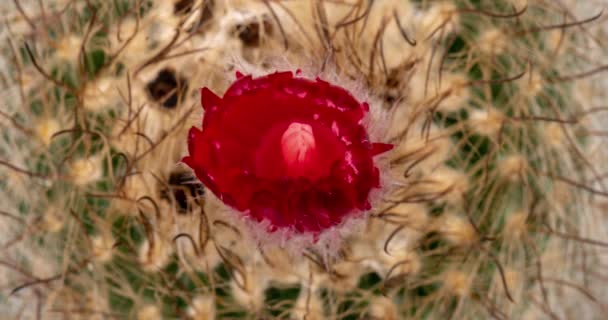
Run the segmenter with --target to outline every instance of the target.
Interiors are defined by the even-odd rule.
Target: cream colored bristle
[[[65,219],[61,213],[61,212],[56,209],[51,207],[46,210],[42,216],[42,227],[47,231],[51,233],[57,233],[64,227]]]
[[[473,244],[478,240],[478,236],[474,228],[468,220],[461,216],[452,213],[448,213],[443,216],[438,217],[436,222],[437,226],[437,231],[450,243],[457,246],[469,246]]]
[[[557,52],[561,51],[559,46],[563,47],[564,45],[565,37],[565,33],[563,29],[556,29],[558,30],[553,30],[547,33],[546,42],[547,40],[547,45],[549,49]]]
[[[87,110],[95,112],[111,106],[119,101],[117,93],[117,88],[114,87],[115,81],[111,78],[104,77],[97,80],[88,84],[85,88],[84,94],[85,98],[85,102],[84,106]]]
[[[509,240],[516,240],[521,239],[521,237],[525,235],[527,230],[527,220],[528,216],[525,211],[517,211],[509,214],[506,218],[504,230],[505,237]]]
[[[456,205],[462,203],[463,197],[469,186],[467,175],[463,172],[458,171],[448,167],[440,167],[432,172],[427,178],[430,182],[420,187],[420,192],[431,194],[440,194],[442,199],[451,204]]]
[[[518,154],[514,154],[506,157],[500,160],[498,166],[498,170],[501,176],[511,181],[516,181],[520,179],[524,173],[527,168],[527,162],[523,155]]]
[[[101,158],[96,156],[90,157],[77,159],[72,162],[70,166],[70,175],[74,184],[78,186],[84,186],[91,183],[98,181],[102,176],[102,165]]]
[[[103,311],[110,310],[108,305],[106,296],[96,288],[86,293],[85,298],[85,308],[92,310],[100,311],[90,315],[87,319],[94,320],[105,320],[105,317]]]
[[[545,125],[542,131],[543,135],[548,146],[555,148],[559,148],[563,147],[566,142],[566,135],[564,134],[564,130],[563,125],[558,123],[553,122]]]
[[[343,291],[346,290],[351,290],[355,288],[358,282],[360,276],[363,270],[360,264],[355,262],[347,261],[342,261],[332,265],[333,270],[338,274],[335,276],[330,278],[332,286],[337,290]]]
[[[91,237],[92,251],[93,256],[96,261],[103,263],[110,261],[112,258],[113,252],[114,240],[110,233],[103,233],[105,234],[96,235]]]
[[[477,40],[481,53],[488,55],[497,55],[503,53],[507,47],[507,38],[504,32],[498,29],[489,29],[484,31],[483,31]]]
[[[438,110],[445,112],[454,112],[459,110],[464,106],[466,101],[470,98],[470,91],[467,85],[469,81],[465,76],[458,74],[445,74],[441,81],[440,87],[437,93],[437,97],[441,97],[441,101]]]
[[[232,294],[236,302],[245,307],[251,310],[258,310],[263,306],[264,298],[264,291],[266,288],[267,283],[266,279],[255,270],[251,268],[246,268],[244,276],[238,272],[234,272],[232,281],[230,283],[230,287],[232,291]]]
[[[150,241],[147,240],[141,245],[139,253],[139,261],[142,266],[143,270],[149,272],[156,272],[162,269],[169,261],[170,256],[172,252],[170,245],[163,241],[155,232],[154,237],[153,245],[151,248]]]
[[[312,289],[309,293],[307,288],[303,288],[300,293],[292,312],[294,319],[299,320],[322,320],[326,319],[323,312],[323,307],[322,302]]]
[[[521,78],[517,80],[521,90],[521,93],[527,96],[532,97],[536,96],[543,89],[545,80],[543,78],[537,71],[533,70],[530,73],[526,74]]]
[[[264,250],[264,254],[266,258],[266,263],[272,280],[281,283],[293,283],[300,280],[300,272],[299,268],[302,264],[302,258],[290,256],[286,250],[278,247],[269,247]]]
[[[422,262],[420,257],[414,250],[409,250],[389,251],[390,254],[386,254],[383,249],[378,253],[382,265],[382,270],[383,276],[392,278],[401,276],[410,277],[416,276],[422,270]],[[390,270],[391,274],[387,274]]]
[[[464,272],[455,270],[450,270],[445,272],[442,276],[443,284],[443,289],[447,292],[453,295],[464,297],[468,295],[470,291],[471,279],[470,275]]]
[[[432,132],[428,139],[417,134],[407,138],[402,143],[395,147],[395,149],[390,156],[395,159],[402,159],[409,160],[402,165],[404,166],[395,166],[394,170],[402,174],[403,168],[405,166],[409,166],[412,162],[417,161],[415,169],[422,171],[433,171],[448,159],[452,145],[448,137],[441,136],[441,131],[437,132]]]
[[[373,319],[381,320],[379,319],[388,320],[395,320],[399,319],[398,315],[397,308],[393,302],[389,299],[385,297],[378,297],[373,299],[370,303],[369,312],[369,316]]]
[[[469,122],[470,129],[479,134],[487,136],[491,138],[496,138],[502,127],[505,120],[504,114],[493,108],[486,110],[474,110],[470,113]]]
[[[148,202],[137,202],[136,200],[146,196],[151,196],[156,194],[157,190],[157,186],[153,183],[153,179],[150,174],[141,173],[143,174],[131,175],[126,178],[122,187],[119,192],[124,197],[117,198],[113,200],[113,206],[123,214],[134,215],[138,214],[138,209],[153,210],[152,205]]]
[[[528,0],[510,0],[508,1],[512,6],[513,4],[514,9],[519,12],[520,11],[524,9],[528,6]]]
[[[29,91],[36,80],[36,77],[29,72],[22,72],[22,73],[19,79],[19,83],[21,87],[22,88],[27,92]]]
[[[495,275],[493,281],[493,286],[495,287],[496,295],[504,297],[507,297],[507,289],[510,296],[517,302],[522,289],[522,273],[519,271],[512,268],[505,267],[502,276],[498,271]]]
[[[82,42],[82,38],[78,36],[74,35],[68,35],[62,38],[57,44],[55,55],[60,59],[66,61],[75,61],[78,56],[80,51],[77,49],[81,47]]]
[[[35,128],[36,135],[45,146],[49,146],[52,141],[53,135],[61,130],[59,122],[51,118],[47,118],[38,122]]]
[[[162,317],[160,309],[155,305],[153,305],[149,304],[142,307],[137,311],[137,320],[162,320]]]
[[[191,305],[187,308],[187,313],[190,319],[195,320],[212,320],[216,318],[215,307],[215,302],[212,296],[208,296],[198,295],[193,298]]]
[[[401,203],[396,206],[388,211],[388,214],[395,215],[390,218],[403,223],[411,232],[416,232],[421,233],[425,232],[427,228],[429,223],[429,219],[428,210],[425,206],[419,204]]]
[[[459,18],[457,8],[453,3],[446,1],[441,1],[431,7],[423,16],[424,17],[419,28],[425,38],[426,37],[433,35],[433,37],[439,38],[441,34],[448,34],[456,31],[459,23]],[[437,31],[443,27],[443,32]]]

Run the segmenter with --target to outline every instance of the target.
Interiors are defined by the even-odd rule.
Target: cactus
[[[601,126],[605,119],[606,26],[600,1],[577,4],[573,1],[523,0],[480,1],[308,0],[282,1],[258,0],[76,0],[16,1],[0,4],[5,20],[1,31],[0,81],[5,98],[0,108],[0,317],[11,319],[505,319],[601,319],[608,311],[605,249],[607,196],[605,167],[606,133]],[[344,224],[333,255],[308,243],[296,250],[289,243],[261,244],[251,223],[239,217],[209,192],[180,160],[186,154],[188,128],[201,124],[200,87],[223,93],[239,71],[256,74],[295,69],[348,87],[368,101],[374,117],[368,129],[395,148],[385,156],[381,172],[388,184],[364,219]]]

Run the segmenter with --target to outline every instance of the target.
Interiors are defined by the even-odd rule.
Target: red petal
[[[371,150],[372,156],[375,156],[381,154],[390,150],[393,149],[394,145],[390,144],[380,143],[373,143],[372,146],[372,152]]]
[[[243,95],[242,94],[245,92],[249,91],[253,82],[253,79],[251,75],[247,75],[237,79],[224,94],[224,98]]]
[[[182,158],[181,162],[191,167],[195,166],[194,165],[194,161],[193,158],[189,156],[186,156]]]
[[[191,127],[188,134],[188,150],[190,155],[193,155],[195,151],[195,145],[197,141],[201,139],[202,133],[199,129],[195,127]]]
[[[219,108],[220,104],[221,106],[222,99],[206,87],[205,87],[201,89],[201,103],[204,110],[210,111],[215,108]]]
[[[379,174],[372,157],[392,149],[391,144],[371,143],[361,120],[369,108],[367,104],[358,101],[345,89],[322,80],[311,80],[294,76],[292,72],[278,72],[254,79],[237,71],[235,81],[221,98],[206,88],[201,89],[201,101],[205,109],[203,129],[191,128],[188,138],[189,156],[182,158],[183,162],[194,169],[198,178],[222,201],[258,221],[267,220],[271,231],[281,228],[315,235],[370,207],[369,192],[379,186]]]

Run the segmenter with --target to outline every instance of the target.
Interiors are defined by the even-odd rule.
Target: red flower
[[[225,203],[258,221],[269,220],[272,232],[283,227],[298,233],[318,233],[341,222],[349,216],[371,208],[368,198],[371,190],[379,187],[379,173],[371,157],[391,149],[392,145],[370,142],[366,130],[360,123],[368,108],[368,104],[359,102],[346,90],[319,79],[314,81],[294,76],[292,72],[278,72],[255,79],[237,73],[238,78],[221,98],[206,88],[201,89],[201,100],[205,112],[202,131],[194,127],[190,129],[188,140],[189,155],[182,160],[193,169],[197,177],[217,196]]]

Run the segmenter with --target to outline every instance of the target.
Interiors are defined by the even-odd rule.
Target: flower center
[[[290,124],[281,137],[281,145],[282,155],[288,170],[291,176],[305,176],[309,170],[314,166],[314,161],[316,146],[315,139],[311,125],[296,122]]]

